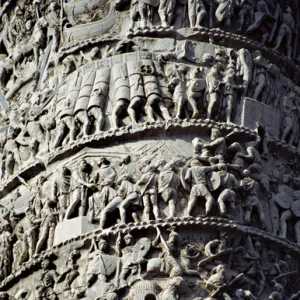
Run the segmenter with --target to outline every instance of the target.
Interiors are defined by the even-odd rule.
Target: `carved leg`
[[[159,16],[161,21],[161,25],[164,27],[168,27],[167,19],[166,14],[166,9],[164,7],[160,7],[163,5],[160,4],[158,11]]]
[[[258,199],[257,201],[256,208],[259,216],[262,227],[264,230],[266,227],[265,220],[265,216],[263,211],[263,207],[260,201]]]
[[[119,127],[118,125],[119,121],[119,117],[125,108],[125,102],[121,100],[119,100],[115,105],[114,109],[112,113],[112,128],[115,129]]]
[[[65,216],[65,220],[70,219],[71,215],[75,212],[75,210],[80,203],[81,200],[80,199],[79,195],[76,195],[76,194],[72,196],[75,197],[71,200],[73,200],[67,210]],[[76,193],[77,192],[76,190],[72,193]]]
[[[228,95],[226,98],[227,107],[226,108],[226,119],[227,123],[230,123],[231,122],[231,118],[233,107],[234,99],[233,95]]]
[[[145,111],[148,118],[148,121],[153,122],[155,122],[154,113],[153,105],[158,101],[160,101],[160,99],[155,98],[154,100],[153,98],[149,100],[148,99],[145,107]]]
[[[280,237],[285,238],[286,238],[287,226],[286,221],[292,218],[292,214],[290,210],[287,210],[283,212],[280,218]]]
[[[53,149],[57,148],[57,147],[61,146],[63,140],[65,136],[65,134],[67,127],[64,121],[65,120],[60,120],[58,128],[56,137],[53,144]]]
[[[212,114],[215,106],[218,101],[218,93],[212,92],[214,93],[210,93],[209,98],[207,110],[207,119],[211,119],[212,118]]]
[[[185,102],[185,98],[181,96],[180,96],[176,99],[177,105],[177,112],[175,118],[179,119],[182,111],[183,106]]]
[[[48,237],[49,229],[48,225],[47,225],[42,228],[41,229],[42,234],[41,235],[40,239],[38,241],[35,254],[41,253],[40,252],[44,244]]]
[[[246,224],[249,224],[251,220],[251,218],[253,207],[251,206],[247,206],[245,212],[245,214],[244,219]]]
[[[266,78],[264,74],[260,73],[258,77],[258,82],[259,82],[255,90],[253,97],[255,100],[259,100],[258,99],[266,85]]]
[[[118,207],[122,202],[122,198],[118,196],[117,196],[107,205],[101,213],[100,218],[100,220],[99,227],[103,229],[106,222],[107,216],[107,214],[113,211],[118,208]]]
[[[119,207],[120,215],[122,223],[126,224],[126,209],[128,206],[129,208],[131,204],[136,202],[138,197],[139,199],[140,197],[140,195],[139,194],[135,192],[136,193],[132,193],[126,198],[122,201]]]
[[[164,119],[164,120],[169,121],[167,120],[171,120],[171,117],[167,108],[163,103],[162,101],[161,103],[162,99],[159,103],[159,108],[161,112]]]
[[[94,108],[95,112],[94,115],[95,119],[95,123],[96,133],[97,133],[101,132],[104,126],[104,116],[101,108],[100,107]]]
[[[196,203],[197,197],[195,196],[190,196],[188,203],[187,211],[186,214],[187,216],[191,216],[191,213]]]
[[[196,24],[196,14],[195,10],[190,8],[188,12],[189,22],[190,24],[190,28],[194,28]]]
[[[144,212],[144,216],[146,221],[150,221],[150,196],[147,194],[146,193],[143,197]]]
[[[300,221],[299,221],[295,224],[294,228],[295,232],[295,239],[299,246],[300,244]]]
[[[175,201],[174,199],[170,199],[168,204],[169,206],[169,218],[171,218],[175,217]]]
[[[206,214],[208,217],[211,213],[212,208],[214,203],[214,199],[211,194],[207,194],[205,195],[206,203],[205,207],[206,209]]]
[[[204,18],[207,14],[206,10],[205,9],[201,9],[198,13],[197,15],[196,26],[198,27],[202,27],[202,25],[201,24]]]
[[[220,195],[217,201],[219,206],[220,215],[222,216],[226,215],[226,206],[224,200],[225,200],[223,196],[222,198],[222,195]]]
[[[127,110],[129,116],[131,120],[132,124],[137,124],[137,117],[136,110],[138,106],[138,104],[140,104],[142,99],[139,97],[138,97],[133,100],[132,101],[129,106]]]
[[[156,192],[152,194],[151,193],[150,198],[153,210],[153,213],[156,221],[157,220],[159,219],[159,211],[157,201],[157,196]]]
[[[193,112],[192,117],[190,118],[194,119],[198,118],[199,114],[199,111],[197,107],[197,103],[195,98],[193,97],[189,97],[188,100],[191,106],[192,106]]]
[[[47,245],[47,249],[51,248],[53,246],[54,238],[55,229],[55,225],[54,224],[52,225],[51,226],[49,230],[48,237]]]

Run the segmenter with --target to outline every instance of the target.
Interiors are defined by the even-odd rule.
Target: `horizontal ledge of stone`
[[[99,229],[89,233],[84,234],[63,242],[45,251],[43,251],[31,260],[21,265],[18,270],[10,275],[0,283],[0,290],[5,291],[12,287],[14,284],[18,283],[19,279],[24,277],[31,273],[40,269],[42,261],[46,258],[56,257],[60,249],[66,246],[79,241],[84,242],[79,246],[82,248],[84,244],[91,243],[92,239],[96,235],[100,237],[118,236],[119,232],[125,234],[134,230],[145,230],[158,228],[180,228],[192,225],[230,232],[238,232],[256,238],[260,238],[270,243],[276,244],[286,250],[296,255],[300,255],[300,247],[296,244],[267,232],[244,225],[242,225],[230,220],[217,217],[212,217],[201,216],[197,217],[179,217],[157,220],[152,220],[148,222],[144,222],[115,225],[109,228],[103,230]]]

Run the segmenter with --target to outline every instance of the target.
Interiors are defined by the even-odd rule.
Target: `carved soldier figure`
[[[217,19],[220,23],[225,21],[225,23],[224,25],[229,28],[231,27],[231,19],[234,14],[234,11],[236,7],[239,7],[239,1],[237,0],[217,0],[217,1],[219,4],[216,11],[215,15]]]
[[[201,76],[201,72],[199,68],[195,68],[191,73],[191,80],[188,86],[187,93],[187,99],[193,109],[193,114],[191,118],[194,119],[198,117],[199,115],[199,111],[197,105],[197,100],[200,101],[201,110],[203,110],[204,104],[203,97],[204,91],[206,86],[205,81]]]
[[[217,289],[227,283],[226,276],[226,272],[225,265],[221,264],[211,270],[210,274],[211,274],[209,278],[206,281],[206,286],[211,289]]]
[[[78,270],[79,266],[76,263],[77,260],[80,256],[80,252],[77,250],[72,250],[68,258],[67,263],[67,267],[64,271],[59,277],[57,281],[58,283],[63,281],[63,291],[67,291],[71,289],[71,285],[78,276],[80,275]]]
[[[135,206],[142,207],[142,198],[139,190],[135,184],[134,185],[132,177],[128,174],[123,174],[125,175],[120,176],[118,182],[121,183],[118,190],[118,194],[122,197],[123,201],[120,203],[119,207],[120,215],[122,223],[126,224],[126,209],[131,206]],[[139,222],[137,218],[136,213],[132,213],[135,222]]]
[[[177,73],[176,76],[173,76],[170,81],[168,85],[168,89],[170,90],[174,90],[173,93],[173,100],[177,107],[176,115],[175,118],[179,119],[182,112],[182,110],[183,106],[187,99],[186,90],[187,89],[185,81],[185,72],[186,72],[185,68],[181,68],[180,67],[176,68]],[[197,105],[196,108],[197,110]]]
[[[19,128],[14,128],[10,127],[8,130],[6,143],[5,144],[3,148],[2,159],[4,160],[5,170],[5,177],[6,179],[13,174],[16,165],[20,168],[22,163],[20,155],[19,146],[19,145],[16,140],[18,136],[20,131]]]
[[[236,194],[234,190],[235,189],[239,186],[239,182],[237,180],[234,175],[229,173],[225,164],[221,164],[219,168],[220,171],[218,172],[220,176],[221,180],[221,186],[220,184],[221,189],[222,189],[217,201],[219,206],[220,213],[222,217],[226,217],[232,218],[232,216],[227,214],[232,213],[234,213],[235,208],[235,204]],[[229,206],[229,210],[228,208],[227,206]]]
[[[258,31],[262,34],[261,41],[261,42],[264,46],[272,36],[272,29],[273,25],[277,18],[274,15],[271,11],[268,4],[266,0],[260,0],[256,2],[256,9],[254,15],[254,23],[246,29],[246,34]]]
[[[278,283],[275,283],[273,288],[273,292],[270,294],[268,299],[271,300],[283,300],[284,298],[284,289],[282,285]]]
[[[295,24],[294,19],[292,15],[292,11],[290,7],[288,5],[285,9],[284,13],[282,15],[282,22],[279,29],[278,35],[276,41],[276,45],[273,50],[279,50],[279,48],[283,40],[284,38],[285,40],[287,57],[291,59],[292,51],[292,45],[293,33],[295,30]]]
[[[114,294],[116,287],[112,283],[108,283],[107,280],[108,277],[115,273],[117,266],[118,261],[116,257],[108,254],[108,244],[105,239],[101,238],[99,242],[95,252],[90,254],[92,259],[88,266],[87,275],[87,287],[91,287],[98,280],[101,286],[101,294],[108,293]],[[107,298],[110,299],[116,299],[114,298]]]
[[[10,27],[10,35],[12,38],[12,43],[15,44],[18,42],[20,42],[25,35],[25,32],[26,30],[24,18],[23,19],[24,14],[20,7],[18,6],[16,6],[15,11],[14,10],[15,14],[14,17],[11,22]]]
[[[294,230],[296,243],[297,242],[300,246],[300,222],[299,218],[300,214],[299,206],[300,202],[300,192],[298,191],[294,191],[293,194],[293,202],[289,204],[290,208],[283,211],[280,217],[280,235],[282,238],[286,238],[287,234],[287,221],[294,218],[295,220]]]
[[[251,174],[249,170],[244,170],[243,175],[244,173],[244,178],[242,181],[241,186],[244,188],[246,200],[243,206],[244,206],[245,210],[245,215],[244,217],[246,224],[250,224],[253,211],[254,207],[255,208],[259,217],[261,224],[263,229],[265,229],[265,217],[262,204],[261,203],[259,199],[258,191],[259,189],[259,184],[254,180],[250,178]]]
[[[158,13],[161,21],[161,25],[164,27],[166,27],[170,26],[173,19],[174,12],[176,3],[176,0],[160,0],[159,2]]]
[[[171,119],[169,112],[163,101],[162,95],[157,77],[156,71],[155,70],[155,66],[152,60],[142,60],[141,63],[140,70],[143,75],[143,79],[145,95],[146,99],[145,111],[149,122],[155,122],[154,112],[157,107],[159,112],[163,118],[163,119],[167,121]]]
[[[98,133],[102,131],[104,126],[104,111],[105,105],[107,101],[108,92],[109,88],[110,70],[109,68],[104,68],[96,71],[95,81],[92,93],[88,103],[87,110],[89,118],[93,117],[95,126],[95,133]]]
[[[124,238],[125,244],[126,246],[121,250],[122,254],[121,260],[122,264],[121,272],[119,276],[119,288],[127,286],[130,278],[140,272],[140,264],[145,261],[144,257],[150,249],[151,243],[148,238],[143,238],[138,241],[134,246],[133,241],[133,237],[129,232]],[[117,243],[120,250],[120,242],[121,236],[119,235]],[[120,252],[119,255],[120,257]]]
[[[79,163],[79,168],[73,172],[72,171],[71,180],[71,201],[69,206],[66,212],[65,219],[70,219],[72,215],[79,206],[79,216],[83,216],[85,212],[86,208],[87,197],[88,189],[89,189],[95,186],[89,182],[88,165],[88,164],[86,160],[82,159]]]
[[[31,259],[35,253],[37,240],[38,236],[38,226],[41,222],[41,219],[38,219],[34,214],[31,208],[27,208],[25,211],[25,217],[21,222],[18,228],[19,233],[22,234],[22,253],[17,264],[20,265],[28,258]]]
[[[131,2],[130,17],[130,21],[129,30],[133,30],[134,28],[134,21],[136,21],[140,16],[140,26],[141,28],[150,27],[152,23],[153,13],[153,7],[157,6],[157,1],[134,0]]]
[[[209,143],[204,144],[202,149],[201,156],[202,158],[206,159],[212,164],[217,162],[221,163],[225,163],[225,158],[227,154],[227,148],[226,137],[222,137],[220,130],[217,128],[212,128],[211,133],[211,138]]]
[[[259,101],[261,100],[260,97],[265,88],[267,84],[267,76],[266,72],[270,69],[272,65],[268,64],[267,60],[264,58],[259,50],[255,50],[253,54],[253,58],[254,70],[253,78],[255,86],[255,90],[253,96],[253,98]]]
[[[119,127],[119,119],[121,116],[127,109],[129,105],[131,97],[130,92],[130,88],[128,72],[126,64],[123,64],[119,65],[114,65],[111,69],[111,75],[115,94],[115,105],[112,114],[112,128],[116,129],[117,128]]]
[[[140,190],[142,197],[144,208],[144,216],[146,221],[150,221],[150,214],[151,206],[152,204],[153,213],[156,220],[159,219],[159,211],[157,201],[157,182],[158,180],[157,169],[154,165],[149,165],[145,167],[144,172],[140,179],[136,184],[136,187]]]
[[[295,134],[298,130],[297,131],[298,123],[298,118],[293,114],[297,111],[297,107],[295,104],[295,93],[292,89],[287,95],[283,96],[282,103],[283,107],[284,119],[283,130],[281,138],[281,140],[290,144],[293,144],[296,138]]]
[[[0,230],[0,280],[4,280],[6,278],[10,275],[12,266],[13,258],[12,253],[13,237],[11,231],[11,227],[8,221],[4,220],[1,225]]]
[[[220,71],[218,66],[216,63],[210,70],[207,74],[206,78],[206,82],[208,95],[207,94],[208,100],[207,98],[208,103],[207,112],[207,119],[212,119],[213,114],[216,108],[216,106],[219,106],[220,98],[220,83],[221,85]]]
[[[101,158],[98,165],[99,167],[98,171],[96,172],[95,181],[100,183],[100,191],[91,196],[90,201],[89,210],[90,208],[90,215],[91,221],[93,221],[100,217],[100,228],[104,228],[103,227],[106,221],[107,213],[117,208],[122,199],[118,196],[117,192],[114,188],[115,180],[117,174],[114,168],[110,165],[110,161],[105,158]]]
[[[188,4],[187,2],[188,7],[188,11],[189,23],[191,28],[199,28],[203,27],[201,25],[203,20],[206,16],[207,15],[207,11],[203,0],[188,0]]]
[[[59,219],[61,223],[64,218],[65,214],[65,213],[70,203],[70,170],[65,166],[63,166],[60,171],[59,173],[59,177],[54,181],[53,186],[53,195],[56,200],[57,198],[59,214]]]
[[[226,250],[230,249],[230,248],[228,244],[228,234],[225,232],[221,232],[220,235],[219,239],[216,239],[209,242],[205,245],[204,252],[207,257],[211,257],[222,253],[225,253]]]
[[[243,86],[237,84],[237,80],[236,71],[235,67],[231,61],[231,64],[229,65],[224,77],[224,99],[226,107],[226,122],[231,124],[231,120],[237,104],[237,94],[238,90],[242,90]]]
[[[214,199],[209,191],[207,187],[206,179],[206,175],[210,172],[217,170],[218,165],[210,166],[203,166],[201,162],[197,159],[193,159],[190,163],[191,167],[187,171],[185,177],[185,181],[186,181],[192,184],[192,188],[190,194],[186,216],[190,216],[195,205],[197,201],[198,197],[203,197],[206,201],[205,207],[206,215],[210,214],[214,203]]]
[[[53,2],[49,4],[48,8],[48,12],[46,16],[46,18],[48,25],[47,32],[48,40],[48,44],[51,38],[53,42],[52,48],[56,53],[57,51],[59,46],[60,40],[60,27],[62,26],[61,22],[64,20],[60,20],[60,18],[58,14],[58,8],[57,3]]]
[[[39,239],[37,243],[36,250],[36,254],[40,253],[45,243],[46,241],[47,243],[47,249],[51,248],[53,244],[54,240],[54,238],[55,228],[58,222],[57,217],[58,213],[56,210],[56,201],[51,200],[49,199],[45,199],[45,204],[44,202],[43,208],[41,212],[41,221]]]
[[[178,198],[178,191],[180,184],[180,180],[178,175],[174,172],[174,167],[175,169],[174,163],[171,161],[165,165],[162,171],[160,172],[158,180],[158,191],[161,195],[162,199],[167,203],[168,203],[169,209],[169,213],[168,217],[170,218],[175,217],[175,205]]]
[[[47,258],[42,261],[42,267],[43,271],[39,278],[36,288],[37,292],[37,299],[40,300],[57,300],[57,295],[55,291],[54,290],[54,286],[57,281],[59,277],[59,275],[56,270],[51,269],[50,262]]]

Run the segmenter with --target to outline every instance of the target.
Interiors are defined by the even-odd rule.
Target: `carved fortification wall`
[[[118,299],[139,300],[262,299],[285,300],[300,299],[300,157],[299,119],[300,113],[300,3],[296,0],[1,0],[0,5],[0,178],[0,299],[59,300],[68,299],[113,300]]]

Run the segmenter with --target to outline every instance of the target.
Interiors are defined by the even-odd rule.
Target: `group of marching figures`
[[[152,28],[154,12],[157,10],[161,23],[161,26],[167,28],[173,24],[175,28],[180,27],[175,17],[176,11],[176,5],[181,7],[181,15],[176,17],[182,18],[182,27],[188,27],[196,29],[200,29],[203,27],[218,27],[251,37],[259,41],[264,45],[269,45],[278,51],[280,49],[287,57],[295,59],[299,52],[297,43],[293,43],[293,37],[296,37],[299,29],[299,22],[296,22],[291,7],[287,5],[281,6],[279,2],[268,0],[261,0],[257,1],[249,0],[223,0],[213,1],[203,0],[193,1],[195,0],[179,1],[174,0],[168,1],[159,1],[153,0],[149,1],[141,0],[131,0],[130,16],[131,21],[129,30]]]
[[[8,130],[0,135],[0,178],[8,178],[29,159],[43,154],[52,149],[74,142],[80,138],[99,133],[107,128],[114,129],[127,124],[134,126],[139,122],[169,121],[173,119],[189,119],[204,118],[232,122],[240,96],[245,96],[250,83],[253,65],[251,54],[243,48],[238,54],[232,51],[228,55],[223,49],[217,49],[215,57],[209,54],[210,68],[199,67],[168,61],[166,57],[156,61],[148,59],[132,61],[122,64],[115,64],[110,68],[102,68],[82,74],[79,70],[71,73],[60,87],[57,93],[47,106],[40,110],[42,103],[46,100],[40,92],[33,93],[17,110],[11,109],[8,113]],[[266,86],[261,59],[261,54],[257,52],[255,56],[261,71],[259,75],[259,84],[255,84],[254,96],[260,98]],[[112,112],[109,126],[106,107],[112,105]],[[186,54],[188,43],[185,43],[182,54]],[[284,136],[290,137],[290,127]]]
[[[203,238],[195,240],[182,240],[175,226],[161,232],[160,228],[148,230],[146,236],[153,230],[157,234],[152,238],[145,237],[139,238],[134,236],[134,232],[119,233],[113,246],[111,241],[104,237],[92,236],[90,251],[74,249],[66,257],[67,261],[58,267],[53,263],[52,259],[46,258],[41,262],[41,272],[36,281],[25,289],[20,290],[14,299],[24,299],[31,293],[37,295],[37,299],[55,300],[59,299],[57,290],[63,290],[65,299],[106,299],[117,300],[125,288],[129,287],[129,299],[145,299],[136,297],[148,286],[147,293],[153,294],[158,299],[162,300],[185,299],[193,295],[197,299],[255,300],[264,298],[269,300],[298,299],[299,295],[296,285],[291,290],[291,282],[296,283],[294,279],[298,273],[293,263],[293,258],[288,254],[272,250],[262,242],[247,235],[230,238],[229,232],[221,231],[218,236],[212,233],[211,239]],[[160,281],[156,289],[153,282],[149,289],[150,280],[155,276],[166,282],[164,288],[159,287]],[[93,287],[97,287],[97,297],[92,296]],[[85,271],[80,260],[88,258],[88,264],[84,263]],[[2,266],[2,280],[7,275]],[[81,281],[80,288],[75,284],[77,279]],[[184,291],[188,291],[188,295],[184,295]],[[21,290],[24,296],[19,296]],[[1,258],[5,255],[1,252]],[[5,292],[0,295],[4,297]]]
[[[85,159],[80,160],[77,167],[72,171],[64,165],[49,183],[53,188],[45,194],[43,189],[48,179],[41,175],[35,185],[29,185],[20,177],[23,182],[31,191],[31,196],[25,216],[8,209],[4,217],[0,235],[4,242],[0,244],[0,248],[5,252],[12,253],[12,244],[18,240],[18,246],[13,249],[22,249],[19,254],[19,264],[53,245],[55,231],[57,223],[79,216],[88,216],[92,223],[99,223],[99,228],[104,229],[117,223],[124,224],[131,222],[147,222],[153,219],[158,220],[199,215],[214,216],[231,219],[239,223],[255,226],[259,224],[262,229],[270,231],[275,235],[279,234],[283,238],[288,238],[300,244],[300,231],[299,192],[294,192],[294,199],[288,204],[288,195],[279,192],[273,199],[270,189],[269,178],[262,170],[262,162],[260,154],[253,145],[247,145],[246,150],[239,142],[232,142],[232,134],[222,136],[219,128],[212,128],[211,139],[208,143],[196,137],[192,142],[196,156],[191,158],[179,158],[168,161],[162,158],[151,161],[139,160],[138,171],[129,172],[127,167],[131,162],[130,155],[114,165],[106,158],[101,158],[95,171]],[[265,216],[269,199],[271,201],[272,225],[268,226]],[[294,223],[294,234],[290,236],[290,222]],[[16,234],[12,238],[11,227]],[[21,196],[16,192],[14,198]]]

